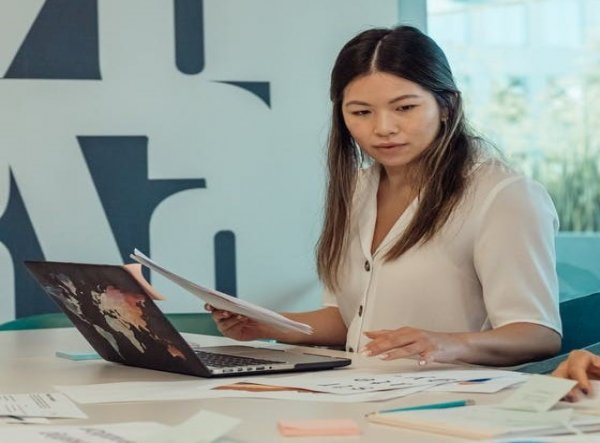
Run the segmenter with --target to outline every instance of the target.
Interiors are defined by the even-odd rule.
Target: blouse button
[[[363,306],[361,305],[359,306],[358,315],[359,317],[362,316],[363,310]]]
[[[354,352],[354,349],[351,347],[349,347],[348,350],[350,352]]]
[[[368,260],[366,260],[364,264],[364,267],[365,271],[369,272],[371,270],[371,266]]]

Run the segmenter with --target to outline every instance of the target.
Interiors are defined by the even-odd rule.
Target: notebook
[[[132,366],[204,377],[213,377],[329,369],[349,365],[352,360],[345,358],[327,357],[291,350],[283,350],[244,346],[203,347],[197,344],[190,344],[183,338],[158,307],[138,279],[128,270],[121,266],[54,262],[38,262],[26,261],[25,265],[45,291],[60,307],[99,355],[105,360]]]
[[[371,422],[415,430],[475,440],[488,440],[500,438],[570,434],[576,429],[580,431],[600,431],[600,418],[576,414],[571,409],[555,410],[544,412],[531,412],[503,409],[492,406],[466,406],[449,409],[437,410],[420,410],[401,412],[379,413],[371,414],[366,418]],[[520,442],[525,443],[525,438]],[[533,443],[532,439],[527,441]]]

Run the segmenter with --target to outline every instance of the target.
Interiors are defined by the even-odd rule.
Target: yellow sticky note
[[[284,436],[339,436],[360,435],[360,429],[354,421],[349,419],[315,419],[311,420],[279,420],[278,425],[280,433]]]

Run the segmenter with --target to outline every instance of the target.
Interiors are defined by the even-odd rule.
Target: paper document
[[[472,392],[487,392],[484,390],[476,390],[484,385],[473,380],[494,380],[511,379],[511,385],[524,380],[529,376],[506,371],[494,370],[442,370],[396,373],[382,373],[371,371],[361,371],[357,369],[347,369],[336,373],[324,372],[306,373],[282,376],[256,377],[249,379],[250,383],[278,386],[283,386],[341,395],[347,395],[370,392],[408,389],[406,388],[420,387],[424,390],[435,390],[449,384],[454,387],[459,386],[462,382],[464,388],[470,388]]]
[[[80,404],[95,404],[119,402],[152,401],[185,400],[202,398],[202,391],[224,383],[213,380],[194,380],[190,381],[154,382],[123,382],[83,385],[75,385],[55,386],[53,387]]]
[[[429,391],[440,392],[482,393],[495,393],[523,382],[526,381],[529,375],[521,373],[510,373],[507,375],[503,375],[496,377],[487,377],[483,376],[479,377],[474,374],[470,379],[439,385],[429,389]]]
[[[574,415],[572,410],[561,410],[545,412],[533,412],[510,410],[505,410],[491,406],[466,406],[449,409],[412,411],[369,415],[368,420],[373,422],[406,428],[472,439],[488,439],[504,437],[550,435],[558,433],[570,433],[575,429],[598,429],[600,422],[600,418],[578,415]]]
[[[29,394],[0,394],[0,416],[29,417],[64,418],[87,418],[87,415],[82,411],[68,398],[64,394],[58,393],[31,393]]]
[[[73,400],[81,404],[96,404],[120,402],[158,401],[221,398],[262,398],[299,401],[311,401],[352,403],[364,401],[382,401],[409,395],[424,390],[427,386],[419,386],[388,391],[363,392],[351,395],[344,395],[303,391],[287,390],[271,391],[248,389],[242,388],[248,383],[252,383],[252,378],[236,378],[236,382],[223,380],[180,381],[170,382],[129,382],[68,386],[54,386],[57,390],[67,395]],[[236,387],[238,381],[245,381],[244,386]]]
[[[180,424],[153,435],[149,438],[140,440],[139,443],[209,443],[225,435],[239,424],[241,420],[225,415],[203,410]]]
[[[539,437],[534,440],[530,440],[529,443],[600,443],[600,434],[582,434],[580,435],[575,435],[551,437],[545,437],[539,438]],[[520,439],[511,439],[491,440],[483,443],[528,443],[519,438]]]
[[[512,394],[497,406],[508,409],[536,412],[544,412],[550,409],[576,385],[576,381],[549,376],[535,374]]]
[[[591,383],[592,390],[591,394],[587,396],[580,392],[578,394],[577,401],[573,402],[560,402],[561,407],[573,408],[583,413],[587,414],[600,415],[600,381],[592,380]]]
[[[345,395],[380,391],[397,390],[416,387],[422,387],[424,389],[444,382],[434,377],[422,377],[413,375],[397,374],[377,374],[365,372],[349,374],[305,374],[274,378],[266,377],[256,377],[250,380],[251,383],[275,386],[283,386],[330,394]]]
[[[277,313],[267,309],[218,291],[201,286],[183,278],[162,267],[139,251],[135,249],[133,254],[129,255],[132,259],[158,273],[200,298],[215,308],[236,313],[273,326],[281,330],[288,330],[295,331],[310,335],[313,331],[311,326],[301,323],[293,321]]]
[[[0,441],[14,443],[49,443],[66,442],[89,443],[137,443],[146,437],[163,431],[169,427],[163,424],[152,422],[132,422],[115,424],[80,426],[12,426],[0,428]]]
[[[20,425],[29,424],[52,424],[51,419],[46,418],[42,417],[25,417],[9,416],[4,417],[0,417],[0,424],[22,424]]]

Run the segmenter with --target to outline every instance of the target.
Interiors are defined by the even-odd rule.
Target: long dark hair
[[[359,77],[374,72],[382,72],[396,75],[419,85],[434,96],[443,116],[440,130],[432,144],[419,157],[420,180],[418,184],[419,206],[412,220],[403,234],[385,255],[386,260],[395,260],[415,245],[427,242],[439,231],[461,199],[466,187],[467,173],[474,160],[479,140],[471,134],[464,118],[461,95],[455,84],[447,59],[440,47],[430,38],[417,29],[409,26],[401,26],[393,29],[373,29],[362,32],[347,43],[339,53],[331,74],[330,97],[333,105],[331,126],[328,143],[328,184],[326,200],[324,225],[317,247],[317,266],[319,277],[329,289],[334,290],[339,287],[338,276],[349,233],[351,205],[357,177],[363,158],[344,122],[342,111],[343,93],[348,84]]]

